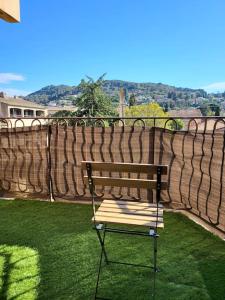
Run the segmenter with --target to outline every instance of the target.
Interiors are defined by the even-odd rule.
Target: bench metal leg
[[[95,226],[95,227],[99,241],[104,255],[105,261],[108,265],[108,259],[107,254],[105,248],[104,242],[105,242],[106,229],[106,225],[100,224],[97,226]],[[102,238],[100,231],[103,230],[103,236]]]
[[[155,300],[156,294],[156,273],[158,272],[157,263],[157,240],[158,236],[156,232],[154,232],[153,239],[153,273],[154,271],[153,276],[153,293],[152,295],[154,300]]]
[[[109,228],[106,227],[106,224],[100,224],[94,227],[96,231],[100,244],[101,248],[100,259],[98,269],[97,281],[96,285],[95,294],[95,298],[93,299],[105,299],[107,298],[102,298],[97,296],[98,292],[98,290],[102,265],[103,255],[104,257],[106,265],[107,264],[113,263],[114,264],[120,264],[133,266],[138,267],[143,267],[152,268],[153,270],[153,284],[152,299],[156,300],[155,299],[156,295],[156,273],[158,272],[157,263],[157,239],[159,236],[155,230],[154,229],[150,229],[149,233],[140,232],[134,231],[120,230]],[[105,249],[105,243],[106,231],[114,233],[120,233],[136,235],[147,236],[153,238],[153,266],[140,265],[131,263],[112,261],[109,260]],[[102,230],[102,235],[101,233]]]
[[[97,279],[96,287],[95,292],[95,298],[93,299],[101,299],[97,297],[99,282],[102,265],[102,261],[103,257],[104,254],[105,261],[107,265],[108,263],[108,259],[105,248],[105,238],[106,234],[105,227],[107,225],[104,225],[103,232],[103,236],[101,236],[100,230],[102,230],[102,224],[95,226],[95,227],[97,234],[101,247],[100,259],[99,263]],[[98,227],[99,225],[99,229]]]

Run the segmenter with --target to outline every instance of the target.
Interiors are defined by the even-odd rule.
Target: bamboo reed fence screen
[[[89,127],[81,126],[42,125],[38,126],[15,128],[1,128],[0,133],[0,189],[1,197],[12,196],[22,198],[26,197],[47,198],[51,196],[56,200],[61,198],[79,202],[89,200],[88,188],[84,184],[80,161],[85,160],[140,163],[160,163],[169,165],[169,186],[167,191],[163,192],[162,198],[166,206],[178,209],[186,209],[225,233],[225,178],[224,155],[225,136],[223,131],[199,132],[193,130],[177,131],[154,127],[134,126]],[[103,197],[131,199],[143,201],[154,201],[154,194],[142,190],[122,188],[98,188],[99,200]],[[123,176],[119,173],[114,176]]]

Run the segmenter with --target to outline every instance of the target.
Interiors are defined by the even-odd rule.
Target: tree
[[[169,117],[168,113],[164,112],[163,108],[158,104],[156,102],[152,102],[152,103],[133,106],[125,109],[125,117],[141,118],[142,117],[149,117],[149,119],[145,120],[145,125],[151,127],[155,125],[155,126],[160,127],[165,127],[169,129],[174,129],[174,122],[172,121],[166,122]],[[126,125],[132,126],[134,120],[126,120]],[[162,117],[166,119],[156,119],[154,125],[154,119],[151,119],[151,117]],[[143,121],[138,121],[140,122],[136,122],[136,125],[143,126]],[[183,127],[181,123],[179,123],[179,130]]]
[[[76,114],[75,110],[74,112],[66,110],[63,110],[59,111],[53,114],[52,117],[56,117],[60,118],[67,117],[71,117],[75,116],[75,112]]]
[[[202,89],[201,89],[196,92],[196,96],[197,98],[200,97],[207,98],[207,92]]]
[[[218,104],[210,103],[209,106],[211,110],[214,114],[216,116],[220,116],[220,108]]]
[[[167,113],[168,111],[168,107],[169,109],[168,104],[169,103],[165,103],[164,108],[164,112]]]
[[[104,81],[103,79],[105,74],[98,78],[95,82],[91,77],[87,77],[88,80],[82,80],[78,88],[80,89],[81,95],[73,102],[76,107],[76,111],[72,112],[66,110],[60,111],[54,114],[53,117],[63,118],[64,117],[74,117],[74,119],[66,123],[69,125],[79,124],[75,120],[76,117],[104,117],[108,116],[113,117],[117,116],[118,114],[112,103],[113,99],[105,94],[102,89],[102,85]],[[87,120],[86,125],[92,124],[93,122]],[[108,122],[105,122],[106,127],[108,124]]]
[[[167,97],[169,99],[173,98],[172,97],[172,96],[171,92],[168,92]]]
[[[167,95],[167,98],[174,100],[178,99],[177,98],[176,92],[174,91],[169,91]]]
[[[177,97],[176,92],[173,92],[172,97],[172,98],[175,102],[177,99]]]
[[[171,121],[169,124],[171,130],[181,130],[184,126],[184,122],[180,119],[174,119],[174,121]]]
[[[97,117],[116,116],[117,114],[115,109],[112,104],[112,98],[107,95],[103,92],[102,86],[104,82],[104,78],[105,74],[104,74],[95,81],[90,77],[87,76],[87,80],[82,79],[79,88],[81,91],[81,95],[77,98],[75,104],[77,108],[76,116],[81,117]]]
[[[199,108],[203,116],[212,116],[213,114],[213,113],[210,107],[206,103],[202,103],[204,104],[201,104]]]
[[[134,106],[136,103],[136,99],[134,94],[133,93],[130,95],[129,102],[129,107]]]
[[[190,95],[186,94],[184,99],[186,100],[184,101],[188,101],[190,97],[188,96]]]
[[[65,125],[67,124],[69,126],[73,126],[75,123],[75,119],[64,119],[62,118],[71,117],[75,117],[73,118],[77,117],[75,116],[76,112],[74,111],[63,110],[59,111],[53,114],[52,117],[57,118],[59,119],[55,119],[50,122],[54,123],[52,124],[57,123],[61,125]]]
[[[220,107],[217,105],[215,109],[215,116],[220,116],[220,111],[221,113]]]
[[[174,109],[175,107],[175,102],[172,100],[170,100],[169,105],[170,109]]]

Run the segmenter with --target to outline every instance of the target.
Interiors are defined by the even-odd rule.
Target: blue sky
[[[63,0],[21,0],[21,24],[10,24],[0,20],[0,36],[1,40],[0,61],[0,89],[12,94],[25,94],[39,89],[44,86],[52,84],[62,84],[77,85],[86,74],[96,78],[107,71],[107,79],[117,79],[140,82],[161,82],[177,86],[197,88],[204,87],[209,91],[220,91],[225,89],[225,0],[154,0]]]

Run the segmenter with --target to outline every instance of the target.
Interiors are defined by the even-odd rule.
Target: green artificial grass
[[[70,204],[23,201],[0,201],[0,299],[14,299],[18,300],[35,299],[79,299],[83,300],[92,299],[94,294],[100,248],[95,232],[92,228],[90,222],[92,213],[91,206]],[[161,271],[157,274],[157,294],[156,299],[170,300],[190,300],[225,299],[225,243],[185,217],[179,214],[165,213],[165,229],[160,231],[158,260]],[[119,265],[110,265],[103,268],[100,284],[100,296],[113,299],[151,299],[153,280],[152,270]],[[110,234],[106,237],[106,245],[110,259],[142,264],[151,263],[152,253],[152,239],[148,238]]]

